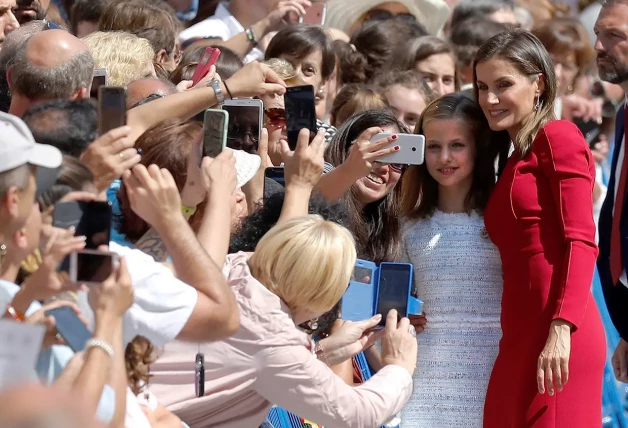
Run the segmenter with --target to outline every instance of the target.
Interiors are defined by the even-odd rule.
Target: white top
[[[228,2],[221,2],[218,6],[214,15],[184,30],[179,34],[179,38],[183,41],[193,38],[200,37],[215,37],[225,41],[245,31],[245,29],[242,25],[231,13],[228,8]],[[264,59],[264,54],[258,48],[253,48],[244,59],[245,63]],[[261,36],[257,35],[258,43],[261,39]]]
[[[469,215],[465,213],[447,214],[437,210],[432,217],[404,224],[402,235],[405,256],[414,266],[414,280],[416,296],[423,301],[428,324],[418,338],[420,348],[417,367],[413,377],[415,390],[402,413],[402,428],[450,428],[454,427],[481,428],[484,402],[488,382],[498,350],[498,343],[501,337],[500,319],[502,286],[502,273],[499,252],[487,236],[482,217],[475,213]]]
[[[109,247],[110,251],[126,258],[127,265],[134,289],[134,303],[127,311],[123,318],[123,339],[126,345],[137,335],[144,336],[153,343],[157,348],[175,340],[189,319],[196,305],[198,297],[197,291],[192,287],[176,278],[171,270],[140,250],[124,247],[111,241]],[[88,303],[86,293],[82,291],[79,295],[79,304],[82,312],[89,321],[92,328],[94,327],[94,315]]]

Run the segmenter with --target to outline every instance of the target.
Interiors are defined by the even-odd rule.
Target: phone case
[[[196,67],[192,79],[193,85],[195,85],[207,75],[209,71],[211,66],[216,62],[221,53],[219,49],[211,47],[208,47],[204,52],[201,60]]]
[[[239,120],[237,110],[229,111],[229,107],[242,107],[257,108],[257,129],[254,136],[258,142],[261,137],[261,132],[263,125],[263,116],[264,112],[263,107],[263,101],[259,99],[233,99],[231,100],[225,100],[225,101],[221,108],[228,111],[229,117],[228,139],[233,138],[233,135],[229,135],[231,128],[231,122]]]
[[[376,283],[378,276],[378,270],[377,266],[374,262],[358,259],[356,262],[356,271],[362,269],[372,271],[367,284],[364,278],[359,278],[353,277],[346,292],[342,298],[341,305],[342,319],[352,321],[362,321],[371,318],[374,314],[373,310],[376,291]]]
[[[298,23],[304,23],[304,24],[320,26],[324,25],[326,19],[327,7],[325,1],[315,1],[306,11],[305,16],[301,16]]]
[[[87,254],[107,256],[111,257],[111,270],[114,271],[118,268],[119,264],[119,258],[118,254],[114,253],[109,253],[93,250],[83,250],[83,251],[71,253],[69,257],[69,279],[71,283],[79,284],[92,285],[99,285],[101,282],[94,282],[80,278],[78,274],[79,270],[78,261],[79,254]]]
[[[98,90],[98,134],[102,135],[112,130],[126,125],[127,114],[126,105],[126,88],[122,87],[106,86],[100,86]]]
[[[203,150],[202,155],[203,157],[208,156],[214,158],[226,148],[227,144],[227,138],[229,122],[229,114],[226,110],[212,109],[207,109],[204,114],[203,137]],[[210,134],[217,131],[220,132],[219,138],[215,138],[216,136]],[[221,121],[216,119],[222,119],[223,124],[220,130],[217,129],[220,122]],[[216,115],[221,115],[223,118],[217,118]],[[215,144],[220,140],[220,145]]]
[[[396,146],[400,146],[400,150],[377,159],[378,162],[387,163],[392,163],[408,165],[419,165],[424,163],[425,145],[425,138],[423,135],[399,133],[395,134],[391,133],[378,133],[369,140],[373,142],[389,137],[393,135],[398,135],[397,139],[384,148],[391,148]]]

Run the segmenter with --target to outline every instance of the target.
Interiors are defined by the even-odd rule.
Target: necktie
[[[610,260],[612,280],[614,286],[618,283],[624,269],[621,246],[620,224],[624,202],[626,189],[626,184],[628,176],[628,148],[624,147],[624,156],[620,175],[617,180],[618,186],[614,206],[612,227],[611,234],[611,243]],[[626,131],[628,127],[628,108],[625,112],[624,133],[624,146],[628,143],[628,138],[626,138]]]

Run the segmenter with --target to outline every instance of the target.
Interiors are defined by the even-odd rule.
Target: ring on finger
[[[124,159],[124,153],[122,152],[119,153],[120,159]]]
[[[410,325],[408,328],[408,332],[414,337],[416,337],[417,334],[415,329],[414,326]]]
[[[58,340],[62,340],[62,338],[60,334],[58,332],[55,336],[56,339]]]

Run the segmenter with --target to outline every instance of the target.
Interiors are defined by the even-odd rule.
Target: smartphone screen
[[[228,112],[227,146],[232,149],[245,151],[249,153],[256,153],[258,146],[261,133],[261,123],[260,116],[262,107],[259,105],[232,105],[224,104],[221,109]]]
[[[101,86],[99,89],[98,102],[99,124],[98,130],[100,136],[112,130],[126,125],[126,89],[122,87]]]
[[[115,254],[92,251],[74,253],[70,256],[74,259],[71,263],[72,266],[71,271],[72,272],[70,280],[74,283],[101,283],[111,276],[115,269],[117,257]]]
[[[316,123],[315,98],[313,88],[310,84],[305,86],[289,87],[284,97],[285,103],[285,112],[288,140],[289,146],[293,151],[296,147],[299,133],[301,129],[305,128],[310,130],[310,141],[317,132]]]
[[[361,283],[365,284],[369,284],[372,282],[373,274],[373,270],[366,267],[356,266],[353,274],[352,281]]]
[[[76,230],[75,236],[86,236],[86,244],[85,249],[96,249],[101,245],[109,246],[110,232],[112,220],[112,210],[111,203],[107,202],[93,201],[86,202],[82,201],[74,201],[70,202],[60,202],[55,205],[53,221],[53,226],[66,229],[74,226]]]
[[[214,158],[220,154],[226,146],[227,136],[227,131],[226,127],[229,116],[228,112],[221,110],[212,110],[210,109],[205,112],[203,134],[203,157],[208,156]]]
[[[285,187],[285,180],[284,171],[283,167],[271,167],[265,169],[265,177],[274,181],[280,184],[284,187]]]
[[[90,98],[94,99],[98,99],[99,91],[100,86],[106,86],[107,82],[107,77],[105,69],[97,69],[95,71],[90,92]]]
[[[68,307],[60,307],[46,311],[46,316],[53,316],[55,319],[55,325],[56,329],[70,348],[76,353],[84,350],[86,343],[92,336],[92,334],[82,322],[72,308]]]
[[[379,269],[379,288],[377,302],[376,313],[382,315],[382,320],[379,326],[385,326],[386,318],[390,310],[396,309],[400,318],[406,316],[409,297],[409,290],[411,278],[411,266],[404,264],[392,264],[382,263]]]

